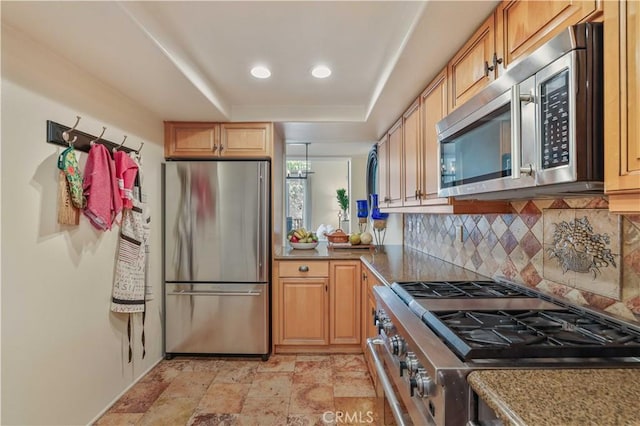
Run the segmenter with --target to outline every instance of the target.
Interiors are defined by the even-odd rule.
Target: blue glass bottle
[[[367,218],[369,213],[368,210],[368,202],[365,198],[365,200],[356,200],[357,206],[357,217],[360,218]]]
[[[378,205],[378,194],[372,194],[370,195],[371,199],[371,218],[374,220],[385,220],[388,218],[389,214],[380,212]]]

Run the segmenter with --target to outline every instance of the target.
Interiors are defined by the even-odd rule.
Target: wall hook
[[[139,154],[142,149],[144,145],[144,142],[141,142],[140,147],[139,147],[137,151],[136,149],[136,153]]]
[[[104,134],[106,130],[106,127],[103,126],[103,129],[100,135],[94,139],[90,141],[90,145],[94,145],[94,143],[98,142],[102,137]]]
[[[76,135],[71,141],[70,139],[70,135],[76,128],[79,123],[81,116],[76,116],[76,121],[72,128],[67,131],[63,131],[62,134],[63,138],[68,145],[72,146],[77,139]]]
[[[123,140],[120,145],[114,148],[113,147],[113,152],[115,152],[123,146],[128,136],[126,135],[125,135]]]

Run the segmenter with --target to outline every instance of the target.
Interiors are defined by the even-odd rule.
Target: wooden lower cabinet
[[[361,351],[360,343],[361,335],[361,306],[360,261],[305,261],[294,260],[275,262],[273,294],[273,353],[334,352],[346,352],[357,353]]]
[[[328,286],[328,278],[283,278],[281,282],[282,294],[282,303],[281,344],[307,345],[325,345],[329,343],[326,319]]]
[[[362,264],[361,284],[362,296],[362,348],[369,372],[372,378],[374,386],[377,384],[377,374],[373,360],[366,346],[368,338],[372,338],[378,335],[377,325],[374,322],[374,316],[376,309],[376,300],[373,292],[373,288],[381,284],[371,270]]]
[[[361,308],[360,261],[330,261],[330,313],[329,317],[330,321],[330,344],[360,344]]]

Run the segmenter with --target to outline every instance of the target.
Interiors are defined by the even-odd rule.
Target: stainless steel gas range
[[[478,402],[466,381],[468,372],[480,369],[553,368],[575,368],[640,367],[640,327],[586,308],[578,307],[509,282],[483,281],[458,282],[408,282],[376,287],[374,291],[377,305],[373,320],[378,326],[379,336],[369,340],[368,347],[376,364],[380,382],[397,424],[453,426],[477,424]]]

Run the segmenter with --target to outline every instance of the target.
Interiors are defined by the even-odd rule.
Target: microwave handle
[[[521,173],[525,173],[531,176],[534,172],[533,165],[529,164],[528,167],[522,167],[521,160],[521,150],[522,146],[521,133],[521,119],[522,115],[521,110],[521,102],[531,102],[535,100],[532,94],[520,94],[520,86],[517,84],[512,86],[511,91],[511,142],[512,172],[511,179],[518,179],[521,177]]]

